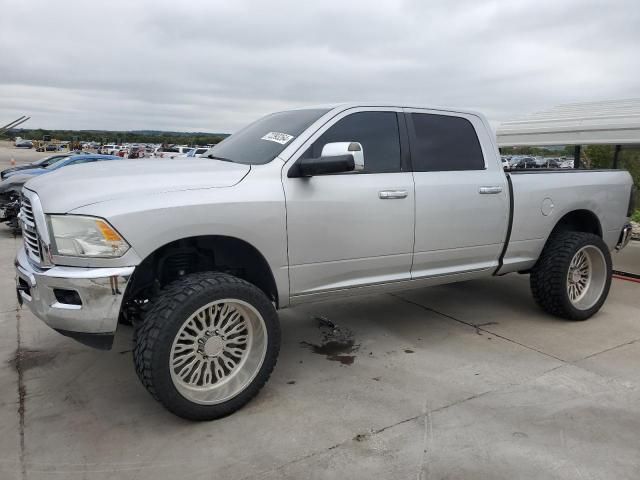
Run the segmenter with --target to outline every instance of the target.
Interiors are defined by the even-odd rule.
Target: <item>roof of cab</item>
[[[306,106],[289,109],[290,110],[317,109],[336,110],[341,111],[353,108],[374,108],[378,107],[389,108],[396,108],[419,109],[448,112],[454,112],[479,116],[483,116],[483,114],[475,110],[462,108],[430,105],[418,105],[405,102],[346,102],[342,103],[324,104]]]

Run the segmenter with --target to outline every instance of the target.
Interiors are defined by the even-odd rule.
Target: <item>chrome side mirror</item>
[[[347,155],[351,155],[354,160],[354,167],[353,171],[361,171],[364,169],[365,165],[364,153],[362,145],[358,142],[332,142],[324,145],[321,153],[321,157],[329,157]]]

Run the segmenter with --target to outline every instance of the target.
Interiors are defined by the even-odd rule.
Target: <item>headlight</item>
[[[88,257],[120,257],[129,249],[129,245],[111,225],[103,219],[94,217],[70,215],[49,215],[49,220],[51,228],[53,254],[58,255]]]

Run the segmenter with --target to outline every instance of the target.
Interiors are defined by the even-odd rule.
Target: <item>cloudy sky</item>
[[[640,97],[640,2],[636,0],[519,0],[497,1],[469,0],[326,0],[318,1],[180,0],[113,0],[101,2],[82,0],[0,0],[0,124],[25,114],[33,117],[24,127],[91,129],[152,129],[231,132],[260,115],[289,107],[345,101],[397,101],[409,104],[469,107],[485,112],[494,124],[530,112],[567,102]]]

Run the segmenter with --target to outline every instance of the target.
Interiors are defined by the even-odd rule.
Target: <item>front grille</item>
[[[26,197],[22,195],[21,204],[21,211],[23,215],[23,219],[33,225],[35,225],[35,220],[30,200]]]
[[[22,230],[24,243],[26,251],[31,259],[38,263],[40,263],[42,259],[42,251],[31,203],[28,198],[22,195],[21,204],[20,215],[22,222]]]

